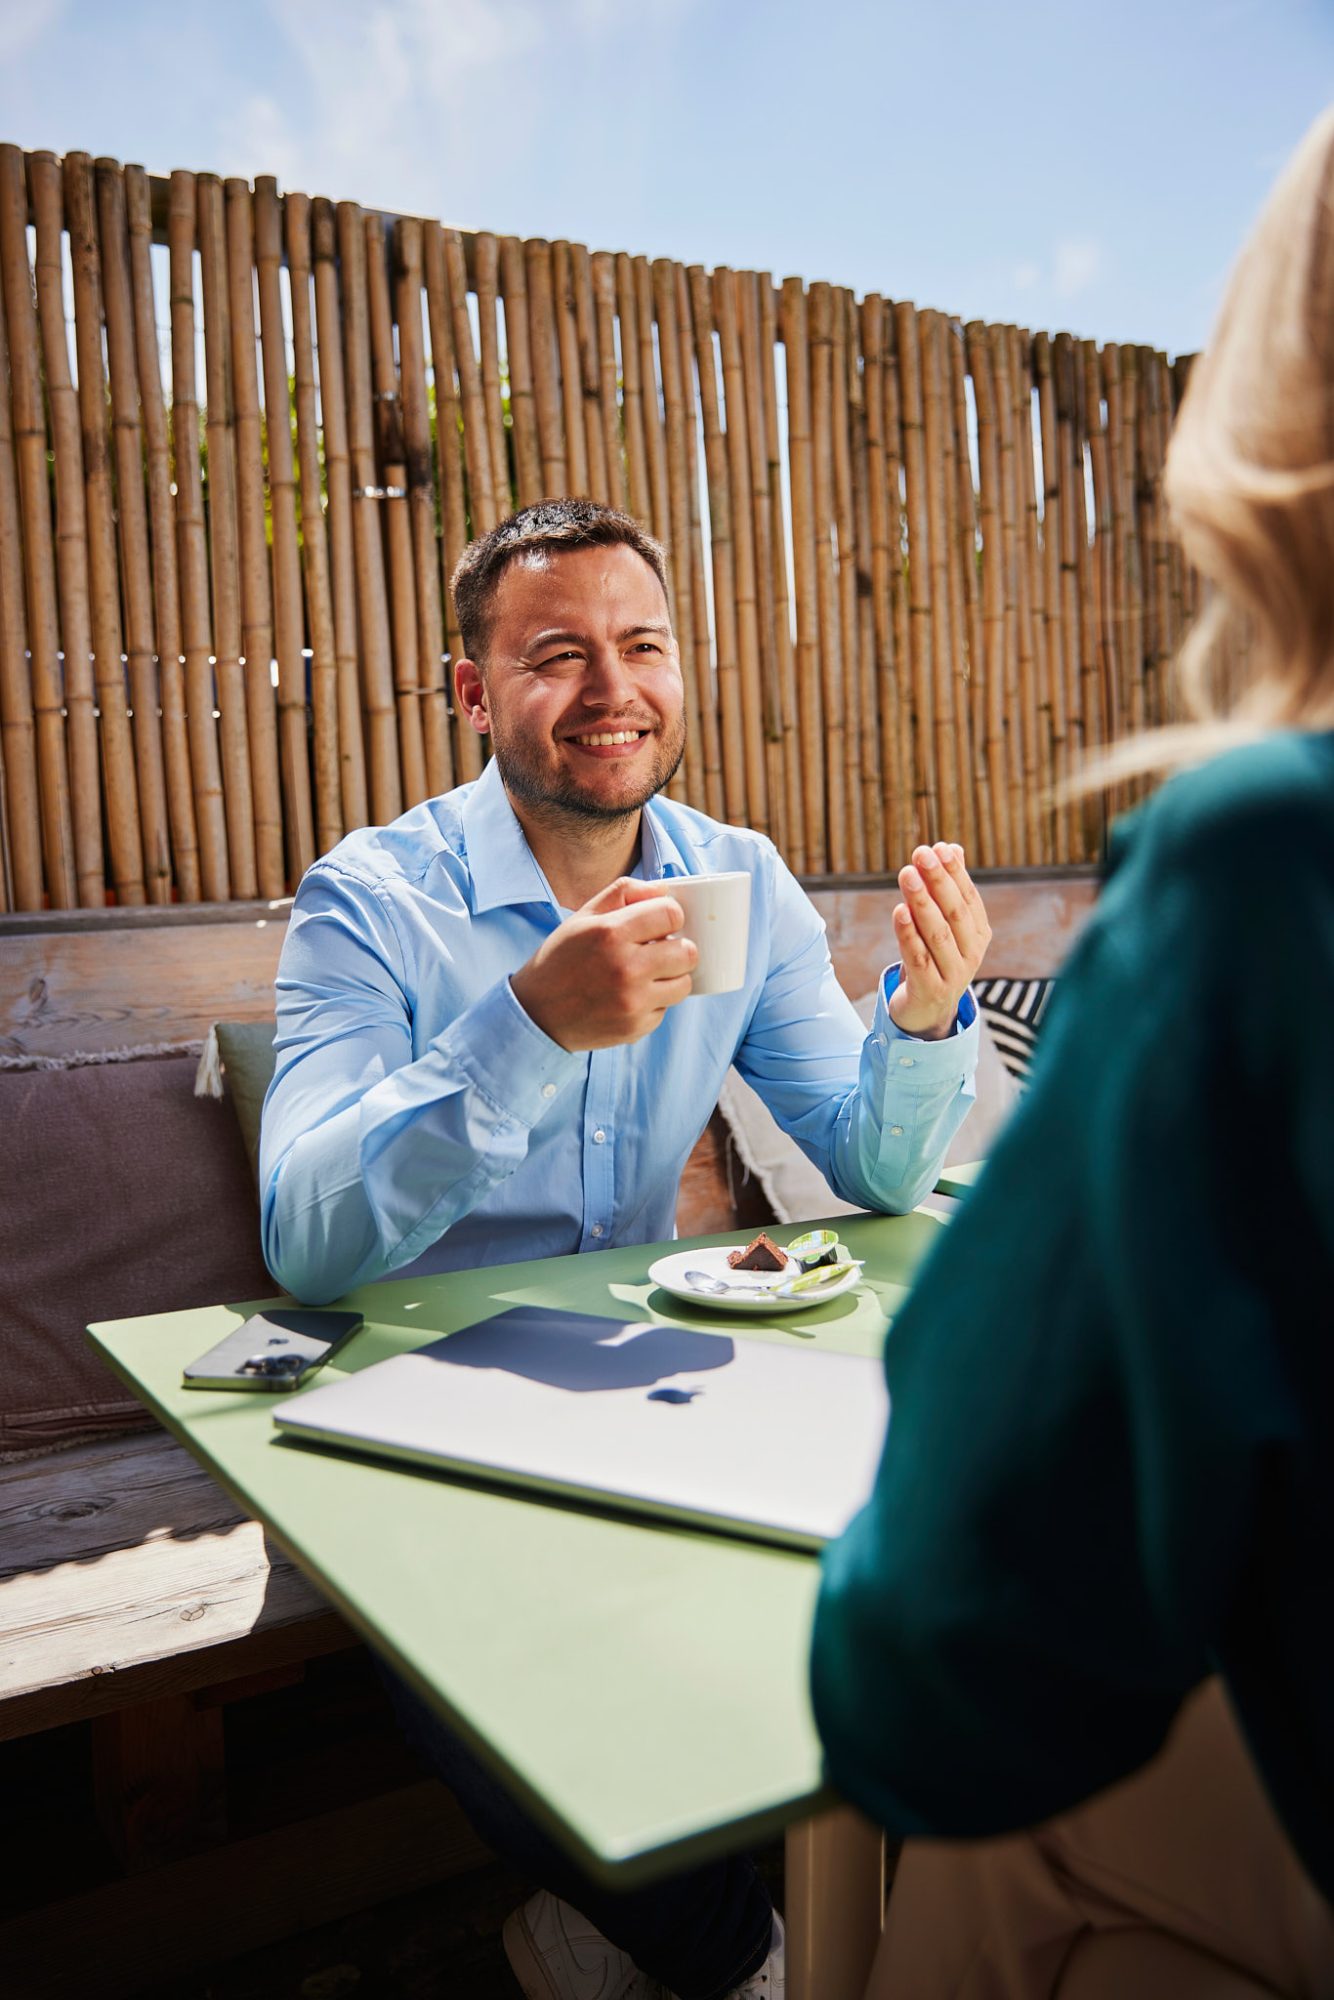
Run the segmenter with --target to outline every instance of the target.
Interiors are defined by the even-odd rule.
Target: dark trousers
[[[721,2000],[763,1964],[770,1944],[773,1905],[750,1857],[740,1856],[708,1865],[639,1890],[614,1893],[592,1881],[532,1821],[446,1725],[382,1663],[376,1664],[408,1743],[455,1795],[478,1835],[512,1867],[576,1908],[642,1971],[662,1983],[681,2000]]]

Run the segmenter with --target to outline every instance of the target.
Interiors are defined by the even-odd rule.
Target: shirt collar
[[[533,856],[501,780],[494,757],[468,791],[461,815],[472,887],[472,905],[475,914],[513,905],[537,903],[554,907],[551,892]]]
[[[468,791],[461,814],[472,887],[472,906],[475,914],[509,906],[537,903],[555,907],[550,889],[534,857],[505,790],[494,757]],[[656,798],[644,807],[641,823],[641,872],[645,880],[657,880],[690,872]]]

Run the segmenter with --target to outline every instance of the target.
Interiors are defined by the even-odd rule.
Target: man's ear
[[[459,707],[480,736],[489,733],[491,725],[487,709],[484,682],[480,668],[476,662],[463,656],[456,663],[454,671],[455,691]]]

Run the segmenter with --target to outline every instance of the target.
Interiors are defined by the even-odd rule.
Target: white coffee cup
[[[744,983],[747,959],[751,881],[749,872],[741,871],[670,879],[661,886],[680,904],[685,918],[682,933],[696,944],[700,956],[692,975],[692,996],[719,994],[739,989]]]

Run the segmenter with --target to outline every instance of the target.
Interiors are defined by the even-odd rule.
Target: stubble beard
[[[507,792],[535,816],[549,823],[593,824],[608,828],[632,818],[673,779],[683,760],[685,748],[685,718],[678,718],[673,735],[661,737],[653,770],[638,792],[613,803],[589,794],[572,775],[553,775],[537,767],[525,754],[517,736],[501,741],[492,725],[493,753]]]

